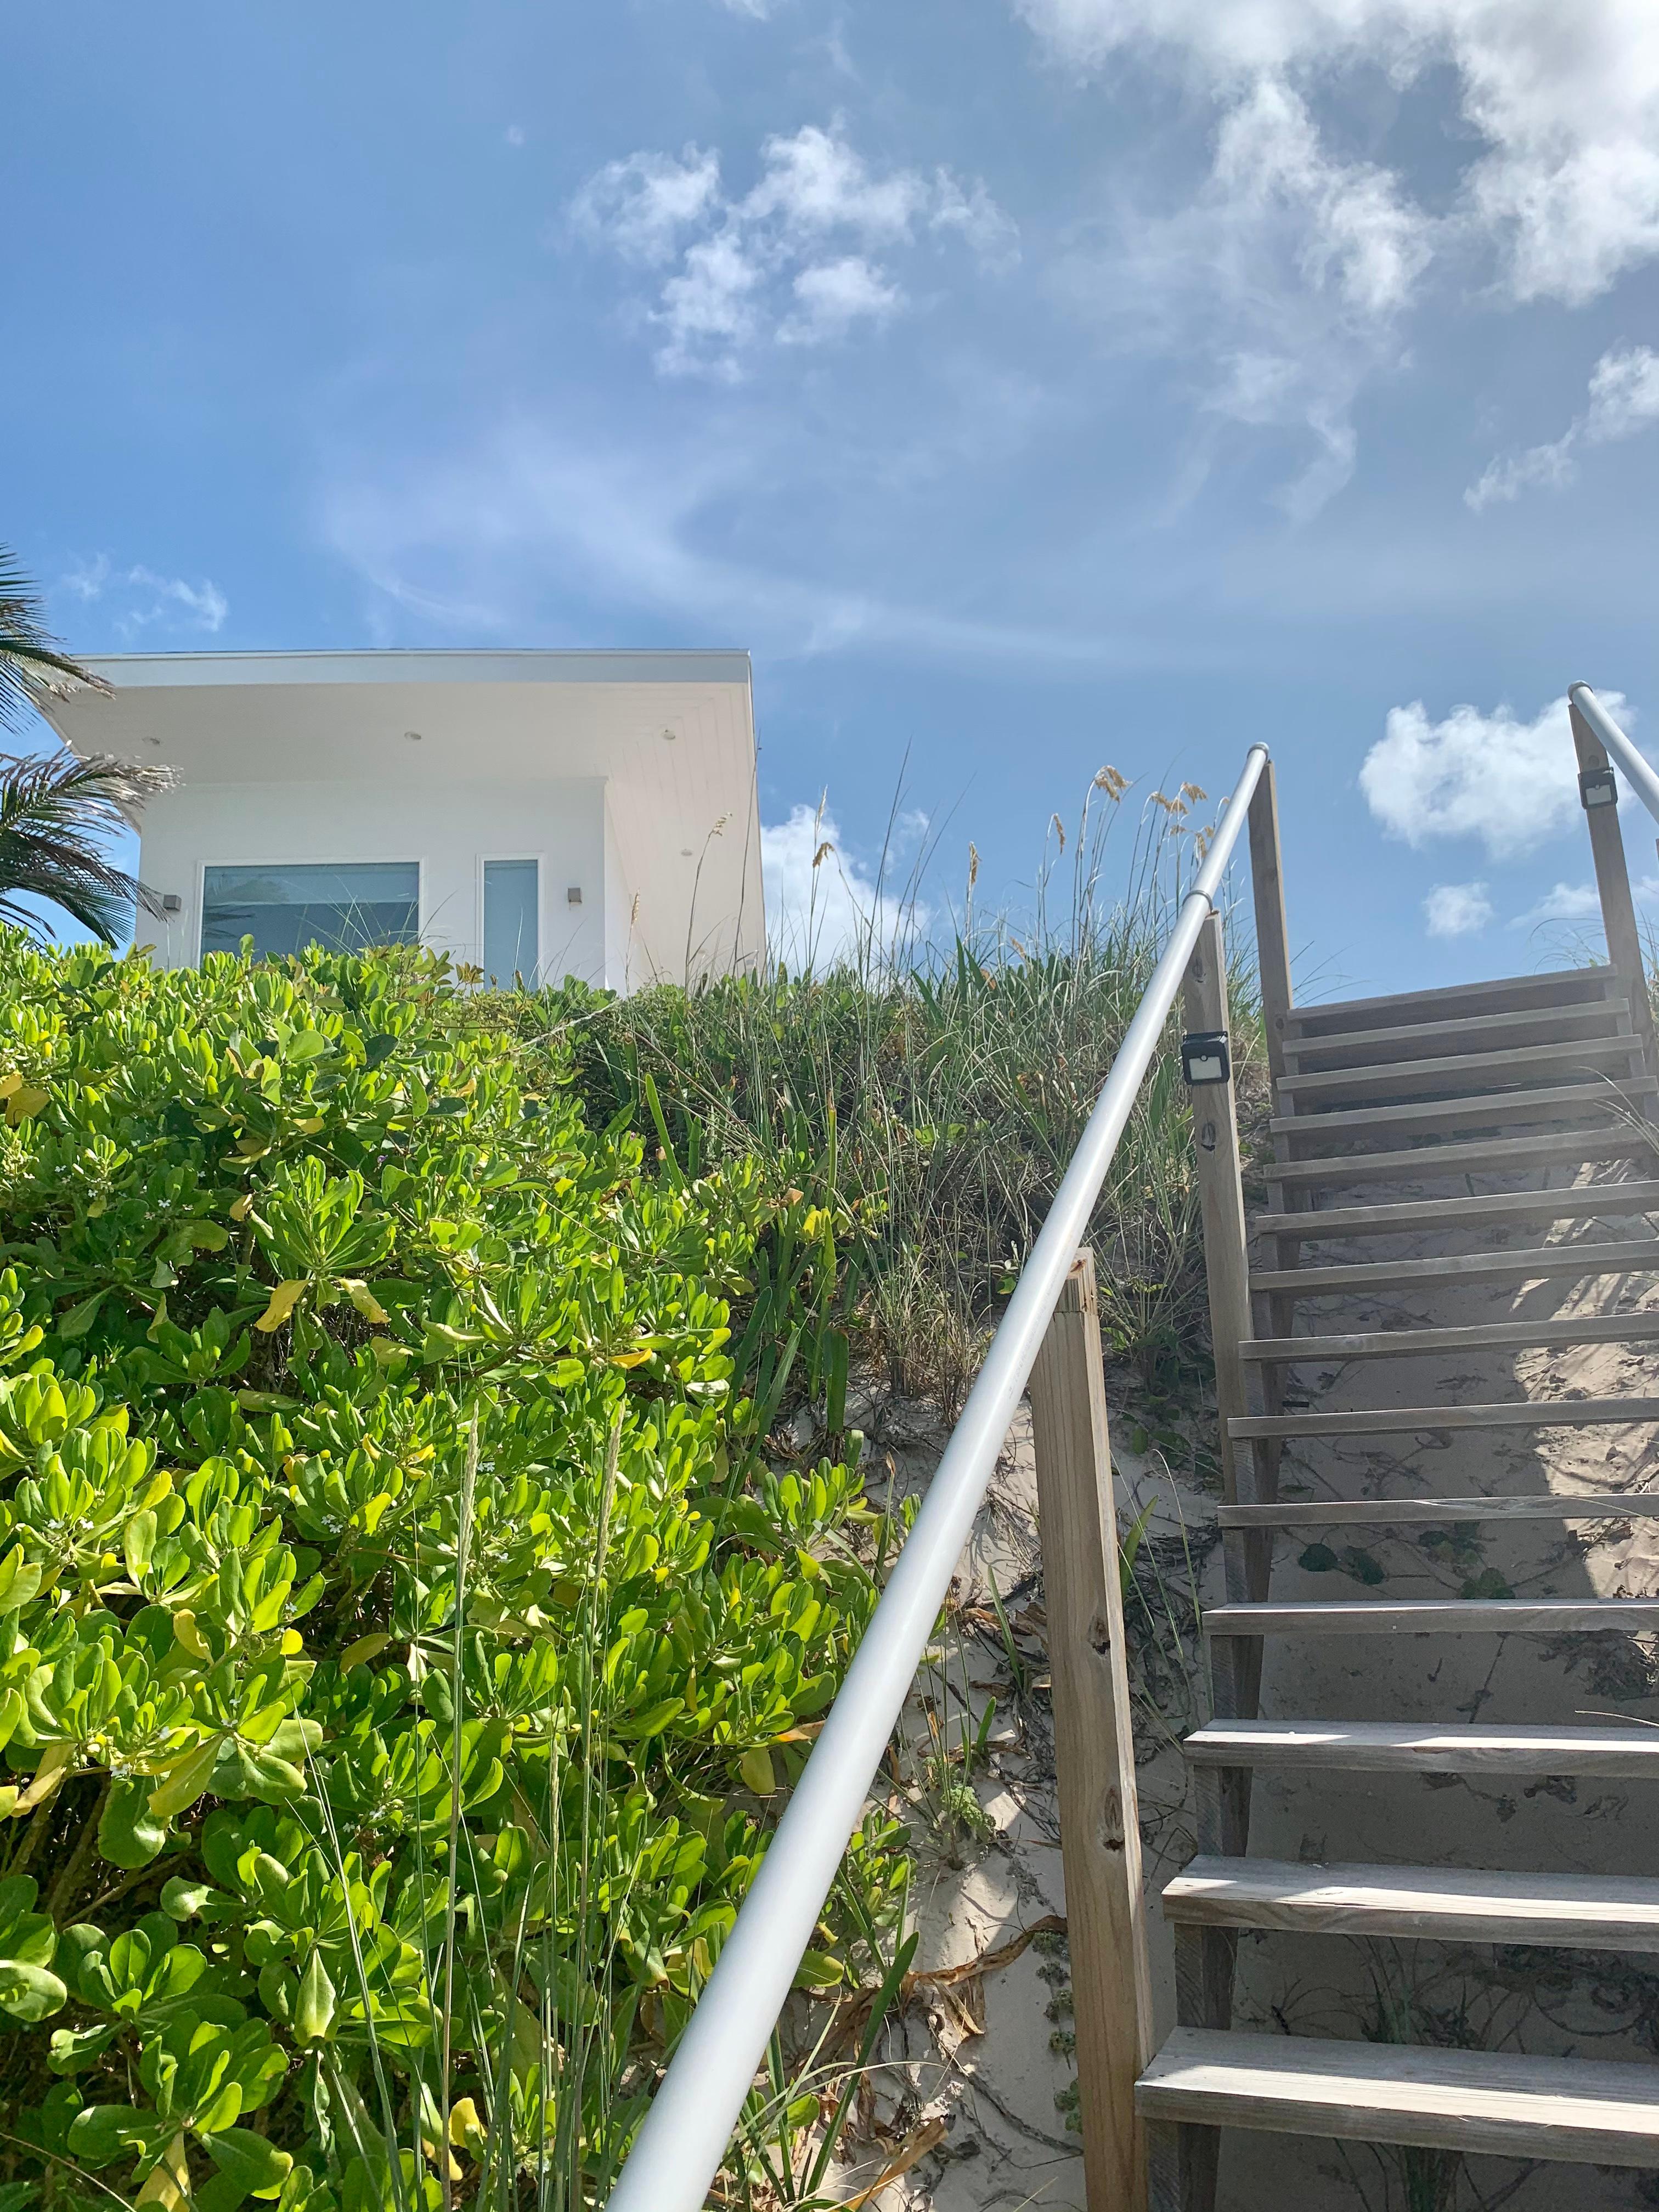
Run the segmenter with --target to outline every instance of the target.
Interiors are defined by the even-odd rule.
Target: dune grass
[[[952,1417],[1048,1207],[1202,856],[1206,834],[1192,814],[1206,796],[1194,786],[1147,797],[1133,823],[1124,821],[1128,788],[1114,769],[1101,770],[1071,836],[1054,817],[1027,917],[975,914],[975,860],[949,932],[924,937],[917,883],[826,959],[810,916],[760,973],[684,988],[662,986],[604,1005],[558,994],[526,1002],[524,1013],[572,1036],[591,1115],[623,1120],[696,1168],[724,1158],[811,1154],[858,1226],[844,1304],[856,1354],[900,1394],[931,1397]],[[1158,1395],[1190,1395],[1207,1366],[1198,1201],[1178,1057],[1178,1012],[1141,1090],[1091,1224],[1109,1349]],[[1231,1000],[1242,1115],[1258,1118],[1267,1096],[1253,967],[1235,949]]]

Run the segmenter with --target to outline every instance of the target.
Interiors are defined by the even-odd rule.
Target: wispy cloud
[[[216,635],[222,628],[229,611],[228,599],[210,578],[192,584],[182,578],[164,576],[141,564],[118,569],[106,555],[101,555],[61,576],[58,586],[87,604],[112,601],[113,628],[127,641],[155,626]]]
[[[777,562],[733,558],[719,520],[736,501],[761,506],[769,484],[791,463],[803,497],[815,489],[799,476],[799,456],[763,418],[747,413],[727,432],[714,414],[703,420],[694,452],[678,450],[644,435],[611,445],[520,417],[456,452],[376,468],[360,447],[325,503],[323,533],[387,603],[407,611],[428,634],[434,626],[467,635],[545,636],[545,607],[578,576],[607,605],[633,612],[669,613],[712,635],[803,656],[850,646],[899,645],[926,656],[1108,669],[1144,661],[1148,647],[1127,632],[1081,624],[1076,631],[987,620],[886,590],[879,578],[849,586],[812,569],[811,542],[797,537]]]
[[[811,347],[844,339],[855,325],[884,324],[910,303],[893,258],[911,258],[925,240],[960,239],[984,266],[1004,265],[1018,255],[1018,229],[977,180],[968,185],[943,167],[930,176],[905,167],[878,172],[853,148],[840,118],[763,142],[759,174],[747,192],[733,197],[724,188],[720,153],[688,145],[678,156],[644,150],[607,164],[586,182],[568,210],[575,234],[637,269],[659,273],[654,300],[646,309],[646,324],[658,333],[656,362],[665,374],[738,378],[753,350],[768,343]]]
[[[1064,279],[1075,299],[1122,345],[1159,351],[1182,362],[1201,406],[1213,419],[1297,432],[1312,440],[1312,454],[1276,495],[1293,519],[1309,519],[1347,481],[1355,462],[1352,403],[1367,377],[1402,356],[1399,326],[1431,256],[1433,224],[1403,196],[1395,178],[1373,164],[1339,160],[1324,147],[1304,99],[1285,80],[1263,75],[1223,113],[1209,173],[1194,201],[1173,216],[1150,219],[1139,210],[1121,212],[1106,248],[1075,256]]]
[[[1476,513],[1495,501],[1514,501],[1525,489],[1561,489],[1571,483],[1577,476],[1577,448],[1624,441],[1659,422],[1659,354],[1644,344],[1611,349],[1598,360],[1589,380],[1588,405],[1557,441],[1532,447],[1519,454],[1495,459],[1464,495],[1465,502]]]

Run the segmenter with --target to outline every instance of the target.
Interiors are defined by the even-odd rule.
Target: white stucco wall
[[[160,964],[187,967],[198,956],[203,872],[207,866],[383,860],[420,863],[422,941],[463,963],[481,959],[483,866],[486,860],[537,860],[539,863],[541,975],[553,983],[569,974],[590,983],[604,983],[623,952],[607,960],[606,915],[617,895],[607,892],[605,782],[593,779],[392,784],[342,780],[311,783],[241,781],[216,785],[192,781],[153,802],[143,823],[140,872],[149,888],[182,899],[181,913],[156,921],[140,915],[138,943],[149,943]],[[568,902],[572,886],[583,891],[580,907]]]

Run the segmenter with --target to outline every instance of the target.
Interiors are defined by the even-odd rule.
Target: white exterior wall
[[[204,869],[209,866],[416,860],[421,867],[421,941],[460,962],[478,963],[483,954],[483,865],[489,860],[537,860],[539,864],[539,948],[542,980],[557,984],[568,973],[587,983],[604,983],[623,958],[620,948],[608,957],[606,918],[619,896],[607,881],[605,786],[601,779],[394,785],[362,781],[186,783],[153,803],[143,820],[141,867],[148,886],[183,899],[181,913],[157,919],[139,915],[138,939],[163,966],[189,966],[199,955]],[[572,886],[583,891],[580,907],[568,901]],[[624,916],[631,895],[623,890],[619,899]]]

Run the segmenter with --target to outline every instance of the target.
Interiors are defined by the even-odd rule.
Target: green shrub
[[[764,1477],[757,1455],[793,1343],[823,1341],[848,1231],[808,1159],[726,1152],[703,1174],[646,1170],[636,1135],[585,1124],[556,1051],[527,1053],[422,955],[327,957],[163,974],[89,950],[46,956],[0,934],[0,2209],[128,2199],[229,2212],[248,2197],[347,2212],[491,2197],[573,2207],[599,2199],[763,1846],[766,1797],[791,1780],[873,1601],[852,1540],[866,1510],[848,1466]],[[893,1833],[875,1821],[856,1843],[800,1980],[820,1990],[873,1966],[899,1895]],[[741,1294],[750,1322],[741,1347],[728,1341],[728,1303]]]

